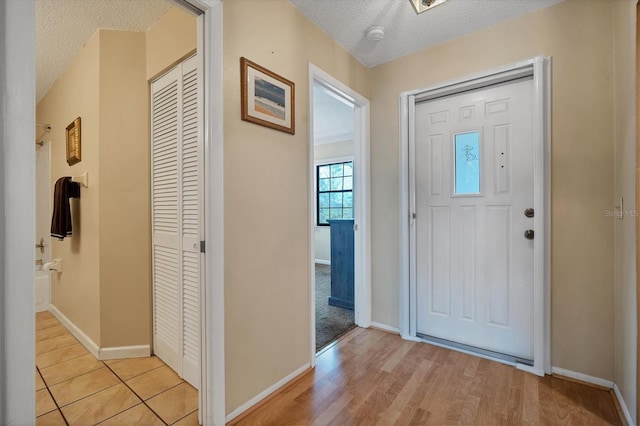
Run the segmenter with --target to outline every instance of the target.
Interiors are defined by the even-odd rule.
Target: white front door
[[[532,106],[532,78],[527,78],[419,103],[415,108],[415,129],[412,184],[415,198],[414,268],[416,287],[416,331],[418,335],[433,337],[526,360],[533,360],[533,281],[534,235],[525,235],[533,226],[532,214],[534,187]]]

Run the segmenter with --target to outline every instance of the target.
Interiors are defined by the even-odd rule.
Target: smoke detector
[[[385,34],[385,30],[384,27],[380,26],[373,26],[369,28],[368,28],[365,33],[368,40],[376,42],[381,40],[383,39]]]

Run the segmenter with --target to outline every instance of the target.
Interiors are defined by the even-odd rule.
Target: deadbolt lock
[[[529,229],[524,232],[524,237],[529,240],[533,240],[534,238],[534,231],[530,229]]]
[[[527,218],[531,218],[534,217],[534,209],[532,208],[527,208],[524,213]]]

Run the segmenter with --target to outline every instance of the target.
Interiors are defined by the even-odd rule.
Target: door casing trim
[[[309,199],[309,253],[310,263],[309,272],[310,294],[310,337],[309,344],[310,366],[314,368],[316,359],[315,306],[315,224],[313,218],[315,214],[315,169],[313,119],[313,86],[316,82],[348,100],[354,104],[354,168],[355,172],[354,191],[355,222],[357,229],[354,234],[355,239],[354,268],[355,276],[354,303],[355,324],[366,329],[371,325],[371,262],[370,187],[370,139],[369,135],[370,117],[370,107],[369,100],[316,66],[309,62],[309,139],[308,177]]]
[[[203,118],[202,122],[204,157],[204,236],[206,244],[200,302],[201,382],[199,394],[199,419],[203,425],[224,425],[226,416],[225,397],[225,344],[224,321],[225,317],[224,292],[224,166],[223,147],[224,143],[223,92],[223,4],[221,0],[171,0],[174,4],[189,9],[197,14],[197,50],[202,72],[202,94]]]
[[[400,250],[399,254],[400,270],[399,283],[400,317],[399,321],[401,336],[409,340],[416,340],[416,294],[415,283],[411,282],[410,267],[416,262],[413,258],[415,240],[410,236],[413,225],[412,214],[415,203],[414,196],[410,192],[410,176],[413,171],[410,159],[414,131],[415,109],[416,101],[458,92],[504,81],[506,75],[520,75],[524,72],[530,72],[533,79],[533,108],[532,112],[534,155],[534,210],[544,213],[534,216],[534,227],[542,237],[542,244],[534,244],[534,329],[533,334],[534,356],[534,366],[515,364],[518,368],[541,376],[551,373],[550,358],[550,273],[551,175],[551,57],[538,56],[533,58],[473,74],[434,85],[403,92],[399,95],[399,101],[400,215]]]
[[[2,166],[11,165],[3,170],[10,179],[3,186],[11,191],[0,195],[0,204],[5,205],[8,199],[13,200],[8,216],[8,223],[12,223],[11,232],[5,235],[4,244],[0,244],[0,261],[14,266],[4,273],[7,290],[0,290],[0,305],[7,308],[6,321],[0,318],[0,354],[7,355],[5,364],[0,367],[0,423],[6,420],[10,423],[31,423],[35,417],[35,382],[23,379],[34,374],[35,352],[35,298],[33,288],[25,283],[33,282],[34,272],[33,268],[35,161],[33,146],[35,114],[35,45],[32,37],[35,25],[34,0],[6,3],[0,8],[0,21],[11,23],[3,35],[7,37],[4,50],[0,48],[0,56],[4,54],[6,66],[0,73],[0,78],[11,91],[1,91],[5,96],[5,108],[0,108],[0,132],[4,131],[5,138],[0,145],[4,148],[5,160]],[[189,8],[186,4],[201,12],[198,18],[198,49],[203,51],[205,96],[204,102],[205,158],[206,202],[206,216],[205,229],[207,240],[205,294],[203,316],[203,348],[209,348],[203,361],[203,379],[205,392],[201,392],[203,417],[203,424],[224,424],[225,405],[224,358],[224,272],[223,241],[223,99],[221,95],[223,87],[222,0],[173,0],[176,5]],[[10,354],[3,353],[9,345],[12,349]]]

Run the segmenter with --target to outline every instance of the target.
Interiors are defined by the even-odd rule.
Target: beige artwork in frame
[[[67,162],[70,166],[75,164],[81,161],[81,118],[77,117],[66,129],[66,156]]]
[[[295,134],[295,84],[291,81],[241,56],[240,60],[241,68],[241,119],[287,133]]]

